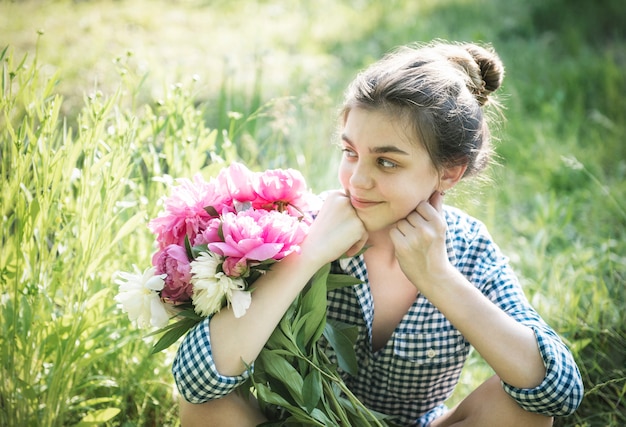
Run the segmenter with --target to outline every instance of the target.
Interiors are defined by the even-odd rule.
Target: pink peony
[[[257,198],[253,184],[258,178],[258,174],[251,171],[243,164],[234,162],[228,167],[221,170],[215,180],[216,184],[220,191],[227,193],[232,201],[237,201],[241,203],[252,202]]]
[[[192,246],[198,246],[203,245],[214,242],[223,241],[219,234],[219,232],[221,225],[221,220],[218,218],[213,218],[208,221],[205,229],[200,233],[195,236],[190,242]]]
[[[216,185],[216,181],[206,182],[200,175],[196,175],[193,182],[188,179],[178,179],[179,185],[173,188],[172,195],[164,200],[164,211],[149,223],[150,230],[154,233],[161,249],[171,244],[184,245],[185,235],[191,240],[205,229],[211,217],[205,208],[211,206],[218,212],[225,210],[232,210],[232,201],[229,195],[222,192]]]
[[[260,199],[258,203],[265,203],[270,205],[269,209],[273,209],[271,205],[278,202],[287,203],[292,203],[299,200],[299,195],[307,190],[305,181],[301,173],[293,169],[284,170],[278,169],[276,170],[268,170],[260,174],[258,178],[255,182],[255,190]]]
[[[299,171],[292,169],[277,169],[275,170],[268,170],[260,174],[258,178],[255,182],[255,190],[258,196],[255,206],[265,209],[270,210],[276,209],[280,211],[287,211],[291,216],[301,217],[305,216],[304,212],[316,210],[319,204],[312,193],[307,188],[306,182],[303,176]]]
[[[175,302],[182,302],[190,300],[193,292],[191,281],[190,263],[185,248],[177,245],[169,245],[153,255],[152,263],[156,269],[155,275],[166,274],[165,280],[165,284],[161,292],[161,298]]]
[[[266,214],[260,216],[258,223],[263,231],[263,240],[267,242],[276,242],[282,244],[282,249],[271,259],[279,260],[291,253],[299,251],[300,245],[308,233],[309,227],[307,223],[300,221],[296,217],[275,211],[271,211]]]
[[[299,245],[305,237],[308,228],[307,224],[300,221],[296,218],[276,211],[250,210],[238,214],[228,213],[222,216],[222,233],[224,238],[223,242],[208,243],[208,249],[213,252],[225,257],[232,259],[225,263],[226,268],[232,268],[236,271],[242,271],[241,263],[247,261],[260,262],[272,259],[279,260],[283,258],[291,252],[299,250]]]

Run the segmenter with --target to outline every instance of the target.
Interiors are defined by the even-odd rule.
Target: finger
[[[395,225],[398,225],[403,222],[405,222],[409,224],[409,225],[413,227],[417,227],[421,225],[427,218],[422,215],[419,210],[419,205],[417,206],[415,210],[410,213],[405,219],[398,221],[399,222]]]
[[[397,227],[394,227],[390,229],[389,234],[391,240],[395,248],[396,247],[397,247],[405,236],[402,233]]]
[[[436,206],[437,202],[436,198],[441,196],[433,196],[427,201],[423,201],[417,206],[416,211],[421,217],[421,219],[430,222],[440,217],[441,212],[438,211]],[[435,205],[432,204],[435,203]]]
[[[413,232],[418,228],[422,227],[425,221],[419,213],[414,211],[407,218],[399,220],[396,224],[394,228],[400,232],[404,236],[406,236]]]
[[[405,229],[403,232],[403,228],[405,228],[404,223],[407,222],[403,220],[395,224],[395,227],[392,227],[391,231],[393,231],[397,233],[401,236],[406,236],[407,232]]]
[[[429,203],[438,211],[436,212],[442,213],[443,211],[443,195],[440,191],[435,191],[431,196],[429,199]]]

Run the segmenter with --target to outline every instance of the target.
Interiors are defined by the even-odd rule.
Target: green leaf
[[[155,354],[167,348],[173,344],[190,329],[199,322],[194,319],[189,319],[185,318],[174,324],[168,326],[160,331],[167,330],[152,348],[151,354]]]
[[[307,321],[302,325],[301,340],[305,347],[319,339],[323,331],[325,320],[327,304],[326,295],[326,282],[330,269],[330,264],[327,264],[318,270],[311,280],[309,287],[302,296],[300,313],[307,316]]]
[[[322,394],[322,380],[320,372],[316,369],[314,369],[305,377],[303,385],[303,391],[302,391],[305,407],[310,414],[319,402]]]
[[[191,247],[192,259],[193,260],[197,259],[201,252],[210,252],[208,251],[208,247],[207,243],[202,245],[198,245]]]
[[[303,397],[302,393],[303,387],[303,380],[299,372],[286,360],[282,356],[271,351],[263,351],[259,356],[265,368],[266,373],[275,378],[285,385],[296,402],[301,405],[303,404]]]
[[[274,392],[267,386],[261,383],[255,385],[257,392],[257,398],[262,401],[268,403],[280,406],[285,408],[291,411],[297,411],[302,409],[295,406],[290,403],[280,395]]]
[[[119,408],[107,408],[94,411],[87,414],[75,427],[82,427],[98,425],[109,421],[115,417],[121,412]]]
[[[176,306],[177,312],[175,316],[176,317],[184,318],[188,319],[192,319],[199,322],[206,318],[206,317],[200,315],[196,313],[191,303],[187,303],[183,305]]]
[[[196,259],[188,236],[186,235],[185,234],[184,244],[186,251],[187,256],[190,261],[192,261]]]
[[[320,320],[318,313],[308,312],[299,317],[292,327],[294,334],[296,334],[296,342],[302,353],[307,353],[309,346],[315,343],[319,338],[322,335],[326,320],[325,315],[324,314]]]
[[[306,331],[304,331],[305,326],[308,320],[312,317],[313,313],[307,312],[302,313],[298,313],[298,316],[289,324],[290,331],[295,337],[297,345],[299,349],[304,352],[306,348],[306,342],[308,342],[308,338]]]
[[[328,291],[344,287],[351,286],[358,284],[363,283],[363,282],[356,278],[352,276],[345,274],[335,274],[333,273],[328,275],[327,282],[327,289]]]
[[[303,355],[299,355],[290,350],[285,349],[281,348],[276,348],[278,349],[271,349],[273,350],[265,349],[262,351],[271,351],[273,354],[285,356],[283,357],[287,358],[291,358],[293,359],[305,357]]]
[[[182,326],[184,322],[188,322],[191,320],[189,319],[182,319],[176,322],[172,323],[171,323],[162,328],[156,330],[145,335],[147,337],[159,335],[164,333],[173,329],[176,329]],[[187,316],[182,316],[185,317]]]
[[[268,421],[258,425],[257,427],[280,427],[284,426],[284,420],[280,420],[278,421]]]
[[[311,412],[311,416],[316,420],[321,422],[324,426],[328,426],[335,425],[335,423],[321,410],[317,408],[316,408]]]
[[[286,335],[292,331],[290,331],[289,322],[285,321],[285,317],[283,319],[277,328],[276,327],[266,344],[266,348],[274,350],[281,349],[285,349],[291,352],[297,353],[298,349],[296,345],[293,341],[293,337]]]
[[[39,213],[40,209],[40,205],[38,200],[35,196],[29,205],[29,217],[32,218],[36,218]]]
[[[125,221],[121,228],[118,231],[113,239],[110,244],[112,248],[116,243],[129,234],[134,231],[145,221],[143,212],[138,212],[133,216],[129,219]]]
[[[354,348],[354,344],[358,335],[358,328],[341,322],[328,320],[324,329],[324,335],[335,351],[337,356],[337,360],[340,368],[352,375],[357,375],[358,366]]]
[[[20,378],[16,376],[15,380],[19,386],[21,395],[25,398],[34,401],[39,397],[37,392],[31,385]]]
[[[210,216],[215,218],[220,216],[219,215],[219,214],[215,207],[211,206],[208,206],[204,207],[204,209]]]
[[[385,420],[390,416],[364,407],[357,407],[348,399],[339,395],[337,398],[339,402],[346,410],[348,415],[351,420],[351,426],[360,426],[367,427],[371,426],[373,422],[377,421],[387,427],[392,427],[396,425]],[[372,422],[365,421],[367,420]]]

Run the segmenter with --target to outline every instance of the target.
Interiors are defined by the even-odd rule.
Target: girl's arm
[[[396,252],[396,256],[405,274],[418,289],[466,338],[483,357],[501,379],[512,386],[520,388],[532,388],[538,386],[546,376],[546,369],[538,347],[535,335],[531,328],[515,320],[492,302],[468,281],[465,276],[454,267],[448,259],[445,242],[446,225],[442,212],[442,196],[436,192],[428,202],[423,202],[406,219],[399,221],[390,234]]]
[[[210,322],[210,329],[213,360],[217,369],[222,375],[231,376],[239,375],[246,370],[244,362],[248,365],[254,361],[284,314],[298,294],[319,268],[346,253],[353,254],[359,251],[365,242],[366,234],[363,225],[356,215],[347,197],[340,191],[329,193],[320,212],[311,227],[310,231],[302,245],[300,253],[293,253],[274,265],[270,271],[256,281],[253,288],[251,305],[243,317],[235,318],[231,310],[226,308],[213,316]]]
[[[533,330],[529,327],[517,321],[492,302],[468,281],[458,270],[451,268],[447,273],[429,276],[432,286],[420,286],[424,294],[465,337],[481,355],[503,381],[517,388],[529,389],[537,387],[543,380],[546,374],[546,369],[537,344],[537,339]]]

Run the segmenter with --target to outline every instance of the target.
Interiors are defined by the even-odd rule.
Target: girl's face
[[[427,200],[439,186],[439,175],[424,147],[415,137],[410,137],[410,132],[403,120],[393,118],[381,111],[358,108],[350,110],[346,117],[341,137],[341,143],[343,154],[338,173],[340,182],[362,222],[370,233],[388,228],[414,210],[420,202]]]

